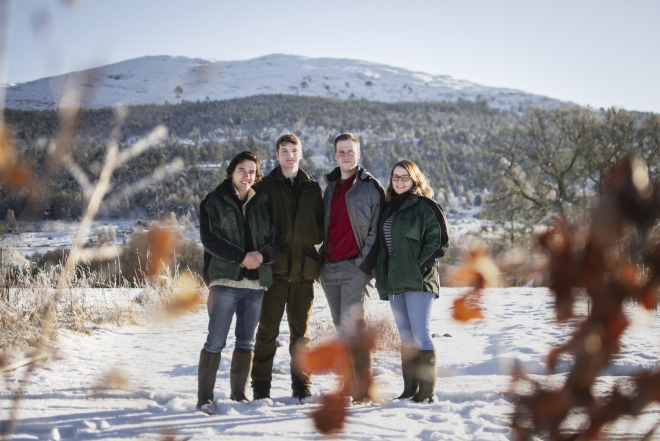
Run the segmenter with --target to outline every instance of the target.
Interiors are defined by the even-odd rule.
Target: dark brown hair
[[[291,133],[287,133],[283,135],[277,140],[276,147],[276,151],[279,152],[280,146],[284,144],[292,144],[294,145],[301,146],[301,142],[299,138],[294,134]]]
[[[354,135],[351,133],[345,132],[336,137],[334,141],[334,149],[336,154],[337,148],[337,143],[341,141],[348,140],[352,141],[356,144],[358,152],[360,149],[360,142],[358,138]]]
[[[237,165],[246,160],[254,162],[256,164],[255,183],[259,181],[262,177],[261,168],[261,162],[257,156],[257,155],[252,152],[248,151],[243,151],[235,156],[231,161],[226,170],[228,177],[232,175],[236,169]]]
[[[386,201],[390,202],[393,189],[392,177],[395,168],[399,166],[405,169],[409,174],[413,183],[410,192],[417,195],[431,198],[434,194],[434,190],[430,186],[427,179],[415,163],[409,160],[401,160],[394,164],[390,173],[389,184],[386,190],[385,195]]]

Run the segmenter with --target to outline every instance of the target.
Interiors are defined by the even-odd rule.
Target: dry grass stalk
[[[48,145],[52,160],[46,175],[54,173],[58,167],[65,165],[79,183],[88,199],[88,204],[69,253],[64,264],[49,271],[38,272],[34,277],[27,272],[14,274],[15,283],[9,284],[4,277],[0,283],[0,323],[1,327],[0,344],[3,348],[26,342],[36,347],[38,351],[46,351],[49,346],[48,341],[56,337],[59,326],[82,332],[89,332],[90,324],[99,324],[110,318],[116,323],[136,321],[135,309],[146,307],[147,303],[137,304],[119,308],[115,305],[101,304],[90,307],[93,300],[87,294],[96,276],[92,272],[80,271],[80,264],[97,259],[111,259],[117,257],[118,251],[115,247],[85,248],[85,239],[93,220],[98,213],[104,198],[109,191],[111,178],[116,167],[136,156],[155,143],[166,138],[167,130],[159,125],[148,137],[135,143],[132,147],[120,152],[118,142],[121,125],[126,115],[126,109],[118,109],[117,120],[98,181],[93,185],[81,169],[73,164],[71,156],[78,109],[74,106],[66,109],[60,109],[61,129],[57,137]],[[30,199],[26,209],[28,213],[39,205],[41,195],[40,184],[19,159],[7,128],[0,122],[0,179],[10,187],[30,186]],[[161,246],[167,235],[162,233],[151,242],[158,254],[151,274],[157,274],[170,248]],[[10,434],[23,390],[22,386],[14,396],[12,408],[9,417],[3,425],[2,433],[5,438]],[[178,304],[173,310],[189,309],[191,303],[199,303],[197,294],[193,302],[189,294],[185,301],[170,295]],[[30,363],[21,384],[26,384],[36,364]],[[164,304],[158,295],[146,295],[152,304]],[[145,292],[154,290],[150,283],[145,283]],[[165,177],[163,172],[149,182]],[[75,100],[76,93],[71,93],[69,98]]]
[[[114,368],[99,378],[97,382],[90,386],[89,390],[91,398],[102,398],[108,391],[119,390],[129,390],[131,383],[129,379],[123,371],[118,368]]]
[[[375,344],[374,351],[380,351],[399,352],[400,348],[401,342],[397,327],[390,309],[389,305],[380,304],[371,306],[367,311],[366,316],[366,321],[370,329],[374,329],[378,337]],[[314,347],[329,342],[338,336],[332,318],[327,308],[318,313],[313,313],[310,322],[309,330],[311,342]]]
[[[38,272],[36,276],[22,272],[12,275],[16,283],[10,284],[3,276],[0,280],[0,342],[3,348],[21,341],[27,341],[36,347],[38,352],[50,351],[48,341],[56,336],[58,327],[62,326],[88,333],[87,323],[102,320],[99,308],[90,308],[87,289],[94,274],[79,270],[81,262],[116,256],[117,251],[113,246],[93,250],[85,249],[84,241],[92,221],[96,216],[110,188],[110,182],[116,167],[139,155],[152,145],[167,137],[167,128],[158,126],[146,137],[123,151],[118,150],[121,128],[127,114],[127,108],[117,107],[117,119],[110,138],[105,160],[98,181],[93,184],[83,171],[71,160],[74,147],[80,104],[92,88],[83,87],[85,80],[75,83],[73,75],[67,82],[59,108],[60,130],[48,146],[49,160],[44,176],[38,179],[19,157],[10,132],[4,123],[4,115],[0,111],[0,181],[10,188],[27,187],[29,191],[28,203],[22,215],[35,214],[44,196],[43,185],[59,168],[66,167],[81,186],[88,203],[71,249],[64,263],[52,271]],[[29,363],[19,389],[14,396],[9,417],[2,424],[2,437],[7,438],[15,421],[18,404],[36,363]],[[10,4],[9,0],[0,0],[0,67],[5,66]],[[43,52],[58,54],[57,47],[47,47],[54,39],[50,38],[49,18],[45,11],[35,30],[38,44],[43,48],[54,49]],[[171,295],[177,305],[174,310],[185,310],[197,302],[197,297],[189,295],[191,289],[183,289],[188,295],[184,299]],[[159,243],[152,243],[158,254],[151,274],[156,275],[168,249]],[[166,176],[164,168],[147,182],[152,183]],[[160,296],[148,294],[144,296],[159,304]],[[4,88],[0,88],[0,108],[4,101]],[[147,281],[144,292],[151,289]],[[177,163],[173,169],[180,168],[181,164]]]

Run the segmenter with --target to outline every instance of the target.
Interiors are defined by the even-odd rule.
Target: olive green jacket
[[[233,189],[230,179],[226,179],[212,192],[207,195],[200,205],[200,232],[202,243],[204,247],[204,279],[207,284],[211,281],[220,279],[243,280],[243,268],[239,267],[246,254],[243,210],[239,207],[230,194]],[[264,260],[258,268],[260,286],[269,287],[272,283],[272,264],[279,251],[279,238],[274,224],[271,220],[266,207],[267,195],[256,188],[256,193],[247,204],[246,212],[254,249],[259,251],[263,256]]]
[[[323,206],[320,187],[317,181],[300,168],[297,177],[296,195],[292,194],[290,187],[285,182],[285,178],[279,165],[254,186],[268,195],[266,204],[269,214],[275,225],[281,242],[280,251],[272,267],[274,276],[283,277],[292,282],[304,280],[314,280],[320,276],[321,259],[315,246],[320,244],[323,240]]]
[[[394,216],[391,228],[392,251],[390,256],[383,230],[383,225],[393,212],[388,203],[380,218],[378,232],[380,241],[376,274],[376,286],[382,300],[388,300],[388,294],[398,294],[409,291],[416,292],[430,292],[439,295],[440,282],[438,269],[439,261],[449,247],[446,218],[443,209],[432,199],[411,194],[403,203]]]

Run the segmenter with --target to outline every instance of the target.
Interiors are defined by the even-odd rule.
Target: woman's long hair
[[[402,160],[394,164],[390,172],[389,183],[385,195],[386,201],[390,202],[393,189],[392,177],[395,167],[403,167],[408,173],[412,179],[413,185],[410,192],[417,195],[431,198],[434,194],[434,190],[430,186],[427,179],[415,163],[409,160]]]

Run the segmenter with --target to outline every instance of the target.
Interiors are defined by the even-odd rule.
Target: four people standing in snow
[[[308,330],[313,300],[313,280],[319,278],[328,302],[334,325],[340,335],[348,337],[367,309],[376,278],[380,299],[389,300],[400,335],[404,391],[399,398],[411,398],[419,402],[431,400],[434,394],[436,371],[436,356],[429,329],[431,306],[439,291],[439,261],[448,246],[446,219],[441,207],[432,200],[433,191],[417,166],[410,161],[400,161],[392,168],[388,190],[384,192],[380,182],[366,170],[358,166],[360,142],[353,134],[343,133],[334,140],[336,168],[326,176],[327,184],[322,200],[319,184],[298,166],[302,157],[302,144],[294,134],[286,134],[277,140],[276,154],[279,164],[262,182],[256,184],[261,176],[259,159],[249,151],[234,157],[227,170],[228,178],[204,199],[200,207],[200,230],[205,252],[204,278],[210,288],[208,304],[210,321],[207,341],[200,355],[197,409],[213,412],[213,391],[216,373],[234,312],[237,316],[236,341],[230,371],[231,399],[243,402],[254,354],[252,381],[254,399],[270,398],[273,360],[281,320],[286,309],[290,329],[291,381],[293,396],[302,400],[311,395],[311,376],[297,366],[296,347],[311,347]],[[372,370],[372,354],[354,351],[350,360],[354,370],[353,381],[360,382],[360,373]],[[259,325],[255,347],[254,332],[257,321]],[[362,401],[365,397],[353,396],[354,401]],[[354,391],[362,389],[355,383]]]

